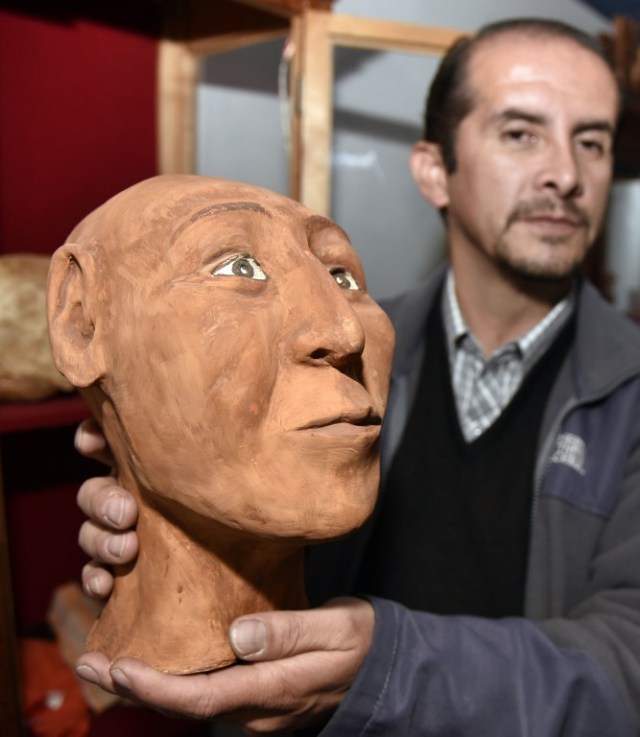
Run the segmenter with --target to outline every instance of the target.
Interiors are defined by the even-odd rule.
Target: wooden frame
[[[195,140],[196,132],[195,99],[201,57],[259,43],[288,33],[296,46],[291,75],[292,147],[290,159],[290,195],[321,213],[329,214],[331,185],[331,149],[333,114],[333,50],[337,45],[382,51],[395,51],[440,55],[463,33],[458,30],[421,26],[336,14],[328,10],[306,9],[290,17],[290,28],[210,37],[189,41],[163,41],[160,46],[159,73],[159,166],[161,173],[192,173],[195,169]]]
[[[331,188],[331,146],[333,130],[333,51],[336,46],[341,46],[383,51],[397,51],[441,56],[463,32],[456,30],[376,20],[311,10],[300,16],[294,23],[294,37],[299,53],[298,68],[299,79],[293,86],[294,109],[299,110],[299,120],[294,120],[294,150],[292,154],[292,196],[321,213],[329,215]]]
[[[204,57],[230,51],[284,36],[286,30],[271,30],[259,32],[233,34],[185,42],[163,39],[159,45],[158,72],[158,164],[161,174],[193,173],[195,168],[196,112],[196,90],[200,75],[201,62]]]

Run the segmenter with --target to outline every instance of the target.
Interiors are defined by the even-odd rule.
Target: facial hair
[[[565,264],[552,264],[540,265],[533,260],[515,259],[504,245],[507,241],[505,235],[514,224],[536,218],[552,217],[566,219],[576,227],[589,231],[591,222],[587,213],[572,200],[563,201],[547,196],[542,196],[530,200],[517,203],[507,218],[506,224],[497,242],[495,251],[497,264],[507,273],[523,281],[550,283],[563,282],[573,277],[578,270],[584,253],[578,261],[571,261]],[[548,234],[539,238],[544,244],[561,246],[570,236]]]

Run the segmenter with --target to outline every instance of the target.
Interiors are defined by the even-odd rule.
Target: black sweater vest
[[[572,341],[574,330],[573,319],[561,331],[548,351],[539,359],[500,418],[477,439],[468,444],[462,435],[456,410],[441,314],[438,299],[427,323],[427,344],[418,393],[401,443],[391,466],[373,533],[358,582],[357,591],[386,597],[418,610],[444,614],[469,614],[494,618],[522,615],[527,560],[533,475],[538,435],[549,390]]]

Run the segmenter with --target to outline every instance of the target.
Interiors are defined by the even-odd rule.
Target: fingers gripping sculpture
[[[133,655],[166,672],[185,673],[219,668],[235,660],[226,638],[229,623],[240,614],[273,608],[299,608],[306,604],[301,574],[303,545],[340,536],[361,525],[372,510],[378,485],[378,442],[393,346],[392,327],[366,291],[360,262],[343,231],[331,221],[284,197],[249,185],[194,176],[163,176],[144,181],[117,195],[82,221],[53,256],[49,280],[48,314],[53,352],[57,367],[83,393],[105,433],[117,461],[119,483],[137,495],[141,554],[135,563],[118,571],[114,592],[89,637],[87,649],[104,651],[110,658]]]

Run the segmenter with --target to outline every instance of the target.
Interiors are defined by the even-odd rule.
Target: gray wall
[[[336,65],[332,216],[346,229],[363,260],[371,293],[378,299],[399,293],[422,277],[444,257],[443,230],[438,215],[420,198],[408,172],[407,161],[411,146],[419,136],[425,94],[437,61],[431,58],[407,54],[369,52],[342,48],[336,51]],[[198,171],[203,174],[221,176],[251,182],[287,194],[286,101],[277,98],[282,42],[277,41],[208,59],[198,94]],[[451,0],[335,0],[334,12],[467,30],[507,16],[544,16],[570,22],[592,33],[611,29],[608,20],[574,0]]]
[[[333,6],[334,12],[398,21],[473,30],[484,24],[508,17],[521,17],[528,16],[547,17],[571,23],[589,32],[596,32],[609,24],[607,20],[583,3],[573,0],[450,0],[444,4],[441,0],[362,0],[336,0]]]

